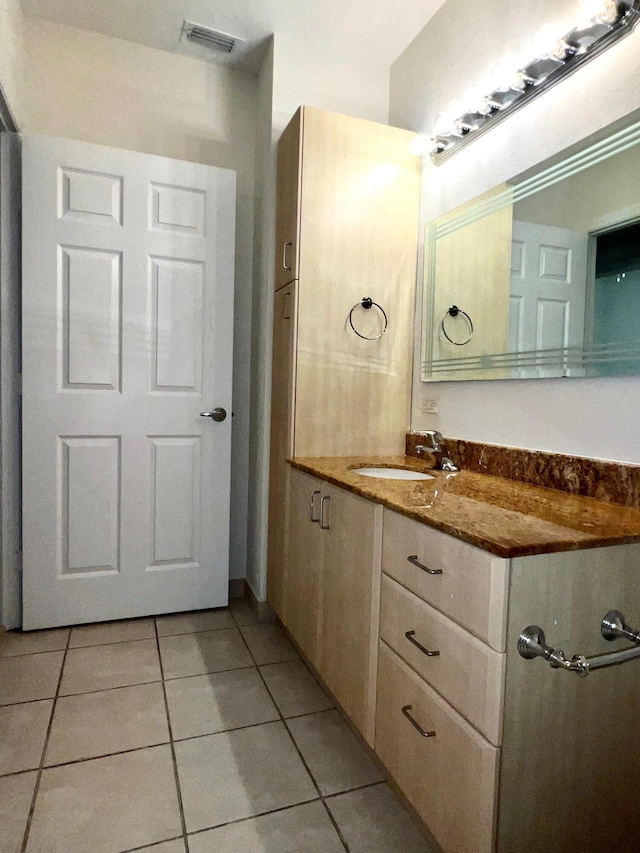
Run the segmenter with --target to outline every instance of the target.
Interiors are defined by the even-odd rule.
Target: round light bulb
[[[585,0],[581,9],[581,23],[579,26],[587,26],[596,22],[610,24],[615,23],[619,17],[619,6],[616,0]]]
[[[417,134],[410,144],[410,149],[413,154],[417,156],[424,156],[432,149],[432,140],[425,134]]]
[[[485,94],[478,86],[470,85],[463,91],[461,98],[461,113],[472,112],[478,112],[482,104]]]
[[[489,83],[490,91],[504,91],[512,87],[512,84],[516,74],[516,69],[514,65],[505,60],[501,60],[493,66],[489,78]]]
[[[524,75],[522,71],[517,71],[514,77],[512,84],[513,88],[521,91],[525,90],[527,86],[527,82]]]
[[[562,38],[554,28],[550,25],[546,25],[537,31],[531,41],[531,46],[533,54],[536,58],[549,55],[558,45]]]
[[[443,113],[438,114],[434,123],[434,134],[438,136],[444,136],[452,133],[452,131],[455,121],[455,116],[449,113]]]

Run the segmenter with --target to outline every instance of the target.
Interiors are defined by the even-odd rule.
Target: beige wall
[[[33,18],[24,18],[25,72],[21,129],[82,140],[233,169],[237,172],[237,187],[233,431],[231,554],[231,577],[244,577],[246,570],[246,550],[250,389],[251,323],[253,260],[253,241],[256,80],[220,66]]]
[[[420,328],[417,324],[412,427],[418,429],[434,428],[455,437],[640,463],[640,443],[637,426],[640,421],[640,378],[466,382],[427,384],[419,381]],[[640,107],[640,87],[631,82],[640,79],[640,27],[633,34],[437,168],[426,157],[423,171],[422,224],[509,179]],[[452,110],[467,85],[483,81],[497,60],[530,57],[532,36],[546,23],[566,32],[580,8],[576,0],[540,0],[526,5],[512,0],[449,0],[396,62],[391,69],[390,121],[395,124],[430,134],[437,114]],[[440,415],[425,415],[421,408],[426,399],[438,399]]]
[[[19,126],[22,119],[22,40],[23,18],[20,8],[19,0],[0,0],[0,85],[16,122]]]

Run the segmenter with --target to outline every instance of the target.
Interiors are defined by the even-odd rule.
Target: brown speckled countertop
[[[297,458],[289,461],[294,467],[436,528],[504,558],[640,542],[640,510],[499,477],[464,470],[454,474],[432,470],[416,457],[361,457]],[[409,468],[434,475],[434,480],[413,481],[373,478],[354,473],[352,469],[365,466]]]

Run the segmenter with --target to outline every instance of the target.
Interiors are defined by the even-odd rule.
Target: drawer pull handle
[[[412,630],[405,633],[406,638],[426,655],[429,657],[440,656],[440,650],[429,650],[425,647],[418,641],[415,638],[415,634],[416,632]]]
[[[403,714],[410,722],[413,726],[423,737],[427,738],[437,736],[435,731],[428,732],[424,731],[417,721],[413,718],[409,712],[412,708],[412,705],[406,705],[401,708]]]
[[[320,515],[315,517],[315,497],[321,494],[321,490],[314,490],[311,495],[310,502],[310,521],[317,524],[320,520]]]
[[[326,495],[321,498],[320,505],[320,519],[319,523],[322,530],[330,530],[330,522],[326,522],[325,511],[325,502],[330,500],[330,495]]]
[[[283,244],[282,261],[282,268],[287,271],[292,271],[292,266],[288,264],[287,259],[287,247],[293,248],[293,242],[286,242]]]
[[[419,562],[417,554],[412,556],[408,556],[407,560],[414,565],[431,575],[439,575],[443,573],[443,571],[439,569],[432,569],[426,566]]]

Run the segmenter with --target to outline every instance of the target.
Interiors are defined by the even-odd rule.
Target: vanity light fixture
[[[601,53],[632,31],[640,19],[640,0],[586,0],[582,19],[571,30],[561,37],[551,36],[546,47],[533,59],[518,69],[496,66],[489,82],[489,94],[483,94],[472,88],[466,90],[462,100],[464,111],[458,117],[439,115],[434,128],[434,134],[428,145],[434,164],[443,162],[463,147],[492,128],[509,115]],[[422,153],[418,141],[426,138],[417,136],[414,151]]]

